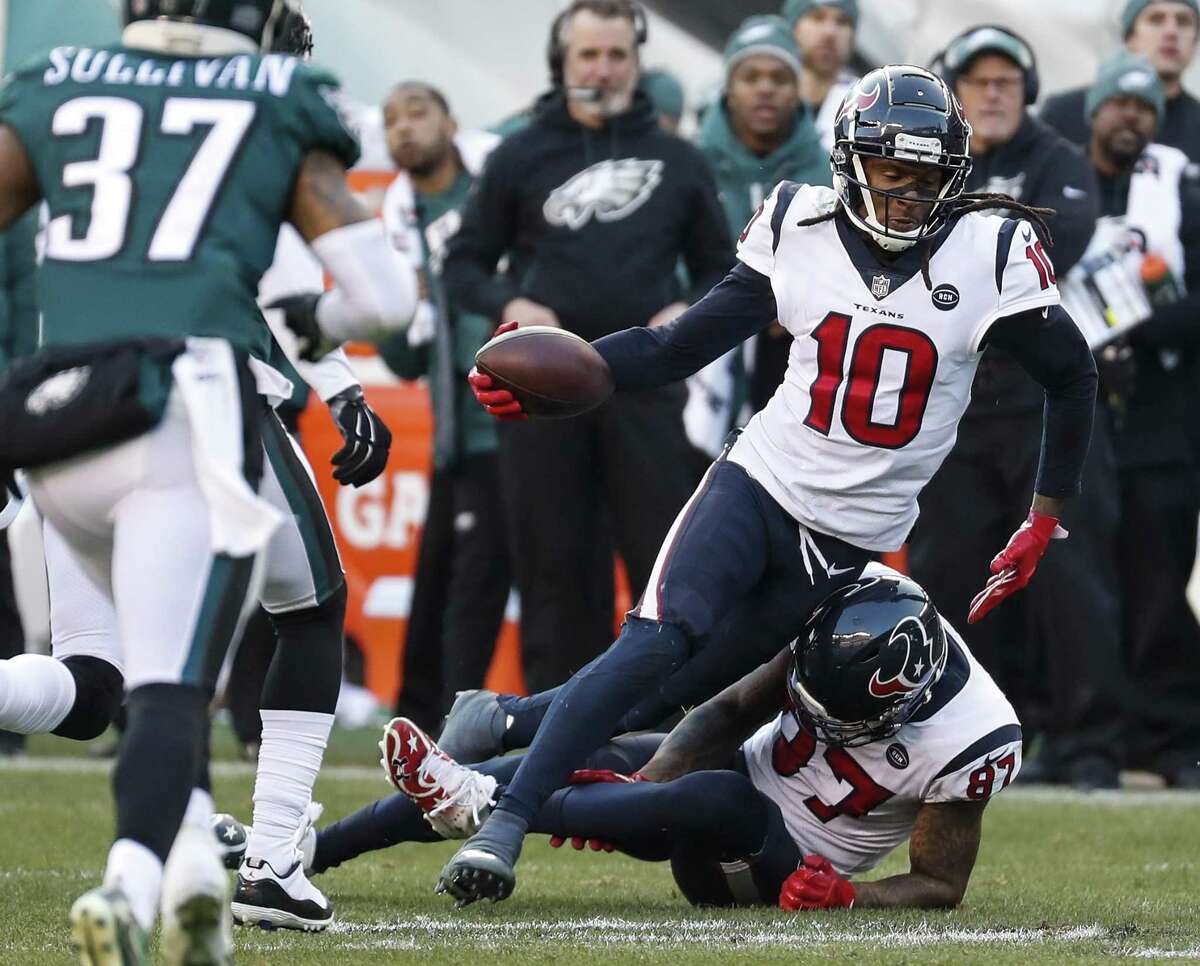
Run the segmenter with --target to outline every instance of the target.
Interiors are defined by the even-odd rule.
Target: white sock
[[[211,820],[214,813],[214,805],[213,800],[209,792],[198,787],[192,789],[187,807],[181,825],[198,827],[208,831],[211,827]]]
[[[74,677],[60,661],[45,655],[23,654],[6,660],[0,660],[0,729],[23,734],[36,734],[49,732],[60,725],[72,708],[76,698],[76,687]]]
[[[118,886],[125,895],[135,918],[144,930],[149,931],[153,926],[158,905],[163,873],[163,864],[153,852],[145,846],[131,839],[119,839],[113,845],[109,853],[104,879],[105,886]]]
[[[296,858],[296,835],[312,797],[312,789],[319,771],[334,718],[332,714],[284,710],[261,710],[263,726],[254,793],[253,825],[247,845],[247,857],[266,859],[278,874],[286,872]]]

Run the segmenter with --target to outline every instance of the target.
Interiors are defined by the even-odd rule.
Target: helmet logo
[[[934,641],[929,637],[921,620],[915,616],[909,616],[900,621],[892,632],[888,645],[904,643],[905,649],[904,661],[897,673],[886,680],[881,678],[879,668],[875,671],[867,686],[873,697],[885,698],[895,695],[908,695],[920,688],[922,677],[939,662],[940,656],[934,654]]]
[[[867,93],[859,87],[846,96],[841,109],[835,123],[850,115],[857,110],[866,110],[875,105],[879,98],[881,90],[878,80],[873,89]]]

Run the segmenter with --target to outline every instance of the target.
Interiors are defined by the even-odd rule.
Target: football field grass
[[[678,896],[667,868],[613,855],[550,850],[544,839],[531,839],[519,869],[519,887],[510,901],[457,911],[431,888],[454,844],[409,845],[371,854],[315,879],[337,905],[337,925],[320,936],[238,929],[238,964],[518,963],[634,961],[665,964],[746,962],[891,964],[1023,963],[1046,964],[1165,959],[1200,962],[1200,794],[1144,791],[1088,795],[1017,787],[1001,795],[986,812],[984,843],[965,903],[951,912],[844,912],[791,915],[773,910],[731,911],[693,910]],[[0,765],[0,893],[5,901],[0,926],[0,964],[22,966],[70,963],[65,914],[74,898],[99,880],[112,829],[108,763],[72,757],[44,758],[43,754],[78,754],[80,746],[45,738],[34,745],[35,756]],[[373,732],[340,736],[316,790],[330,820],[388,792],[374,764]],[[253,777],[250,765],[223,761],[216,766],[217,807],[248,818]],[[892,874],[907,867],[903,848],[872,876]]]

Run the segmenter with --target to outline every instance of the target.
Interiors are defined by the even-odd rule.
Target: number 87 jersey
[[[999,319],[1060,302],[1052,267],[1029,223],[975,212],[959,217],[930,242],[928,287],[922,273],[923,245],[885,261],[836,207],[839,201],[832,189],[782,182],[766,200],[739,239],[738,259],[771,281],[781,323],[794,337],[784,381],[766,407],[751,420],[730,454],[799,522],[868,550],[893,551],[903,543],[918,515],[917,496],[952,448],[989,327]],[[798,223],[830,214],[816,225]]]
[[[11,75],[0,95],[0,121],[15,131],[33,164],[49,213],[39,291],[44,345],[112,340],[150,334],[218,336],[265,359],[269,349],[269,333],[256,304],[258,281],[273,259],[280,224],[288,218],[297,171],[311,150],[324,149],[348,166],[358,158],[358,145],[336,110],[337,81],[330,75],[283,54],[180,57],[118,47],[99,49],[61,47]]]

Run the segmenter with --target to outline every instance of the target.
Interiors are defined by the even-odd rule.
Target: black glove
[[[330,460],[336,468],[332,476],[341,484],[360,487],[376,478],[386,468],[392,436],[387,426],[366,402],[361,387],[352,386],[325,401],[346,444]]]
[[[331,351],[337,348],[339,344],[323,333],[316,318],[316,306],[323,293],[315,292],[285,296],[266,305],[265,309],[279,309],[283,311],[286,325],[297,337],[298,354],[303,361],[316,362]]]

